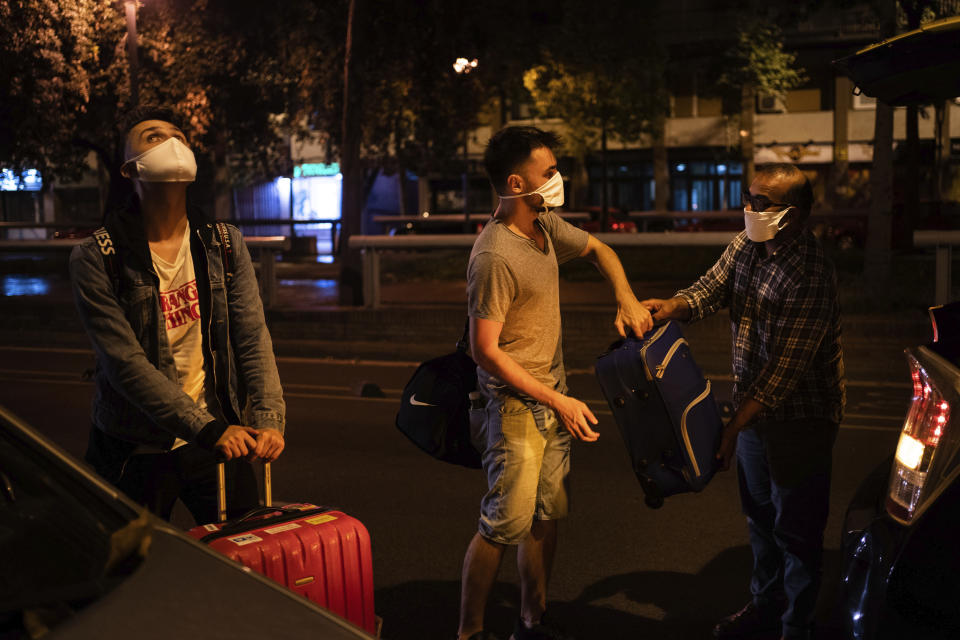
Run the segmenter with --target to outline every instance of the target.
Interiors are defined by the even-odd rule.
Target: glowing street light
[[[468,195],[469,185],[468,171],[469,167],[468,144],[468,131],[465,126],[463,134],[463,156],[464,166],[462,176],[462,189],[464,221],[464,232],[469,233],[471,229],[469,217]],[[476,58],[469,60],[463,57],[459,57],[453,64],[453,68],[458,75],[465,76],[478,67],[478,61]]]
[[[478,66],[478,60],[475,58],[471,60],[461,57],[453,63],[453,68],[457,74],[468,74]]]
[[[138,89],[138,67],[137,44],[136,17],[136,8],[137,4],[136,0],[124,0],[127,29],[127,45],[129,64],[131,103],[133,106],[137,106],[139,102]]]

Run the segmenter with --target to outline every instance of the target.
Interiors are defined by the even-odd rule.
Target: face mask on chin
[[[194,181],[196,177],[197,167],[194,155],[190,148],[176,138],[171,137],[165,141],[128,160],[126,164],[133,164],[137,172],[136,178],[144,182],[183,182],[190,183]]]
[[[563,180],[559,170],[548,180],[542,185],[533,191],[516,195],[500,196],[501,199],[515,199],[537,194],[543,198],[542,207],[549,209],[560,207],[564,204],[564,195]]]
[[[781,211],[761,212],[755,212],[748,209],[744,208],[745,227],[747,236],[751,241],[759,243],[768,241],[773,239],[786,225],[781,226],[781,222],[785,216],[793,207],[789,206]]]

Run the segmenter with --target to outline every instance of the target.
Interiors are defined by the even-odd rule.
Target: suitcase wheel
[[[656,494],[645,494],[645,503],[649,508],[654,509],[658,509],[662,507],[664,503],[664,499],[662,495]]]
[[[645,494],[645,504],[652,509],[658,509],[663,506],[664,500],[663,494],[658,484],[648,477],[641,478],[641,486]]]
[[[622,396],[618,396],[614,398],[614,403],[617,407],[621,407],[621,408],[625,406],[625,400]]]

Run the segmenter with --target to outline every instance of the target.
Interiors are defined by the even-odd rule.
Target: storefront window
[[[673,164],[671,168],[671,181],[672,209],[678,211],[713,211],[740,207],[740,197],[742,165],[738,163],[688,162]]]

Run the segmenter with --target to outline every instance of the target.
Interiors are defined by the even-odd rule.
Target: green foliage
[[[468,15],[472,9],[445,2],[375,2],[357,1],[351,60],[357,80],[351,87],[351,103],[359,112],[362,161],[368,169],[383,168],[391,171],[401,167],[424,173],[447,166],[461,152],[463,132],[474,127],[484,99],[478,72],[458,76],[451,65],[458,56],[474,57],[473,30],[483,31],[484,23],[471,22]],[[312,15],[292,29],[288,37],[294,42],[293,56],[304,67],[299,79],[298,99],[290,111],[293,118],[304,117],[314,131],[323,131],[329,155],[334,156],[342,146],[344,40],[347,20],[346,0],[338,0],[314,9]],[[481,58],[480,70],[489,62]]]
[[[725,70],[719,77],[717,83],[721,87],[738,93],[744,84],[753,84],[759,93],[775,96],[782,99],[788,91],[803,84],[807,79],[803,70],[795,68],[796,55],[783,50],[783,37],[781,29],[773,23],[762,21],[752,21],[739,30],[737,43],[727,52]]]
[[[75,145],[74,137],[85,126],[91,96],[99,87],[104,65],[112,60],[109,44],[105,46],[104,38],[118,32],[118,15],[105,0],[23,0],[0,3],[0,105],[0,159],[16,170],[36,166],[46,175],[77,176],[85,165],[87,150]]]
[[[569,2],[564,7],[563,37],[556,39],[556,44],[545,45],[540,63],[526,70],[523,76],[524,85],[532,97],[539,117],[560,117],[565,123],[568,152],[581,159],[597,148],[603,130],[612,138],[623,142],[634,141],[642,135],[654,133],[662,124],[670,105],[664,82],[666,57],[656,42],[650,10],[637,3],[608,0],[590,8],[588,16],[581,3]],[[617,16],[616,20],[603,22],[602,32],[594,32],[595,19],[590,18],[597,13]]]

